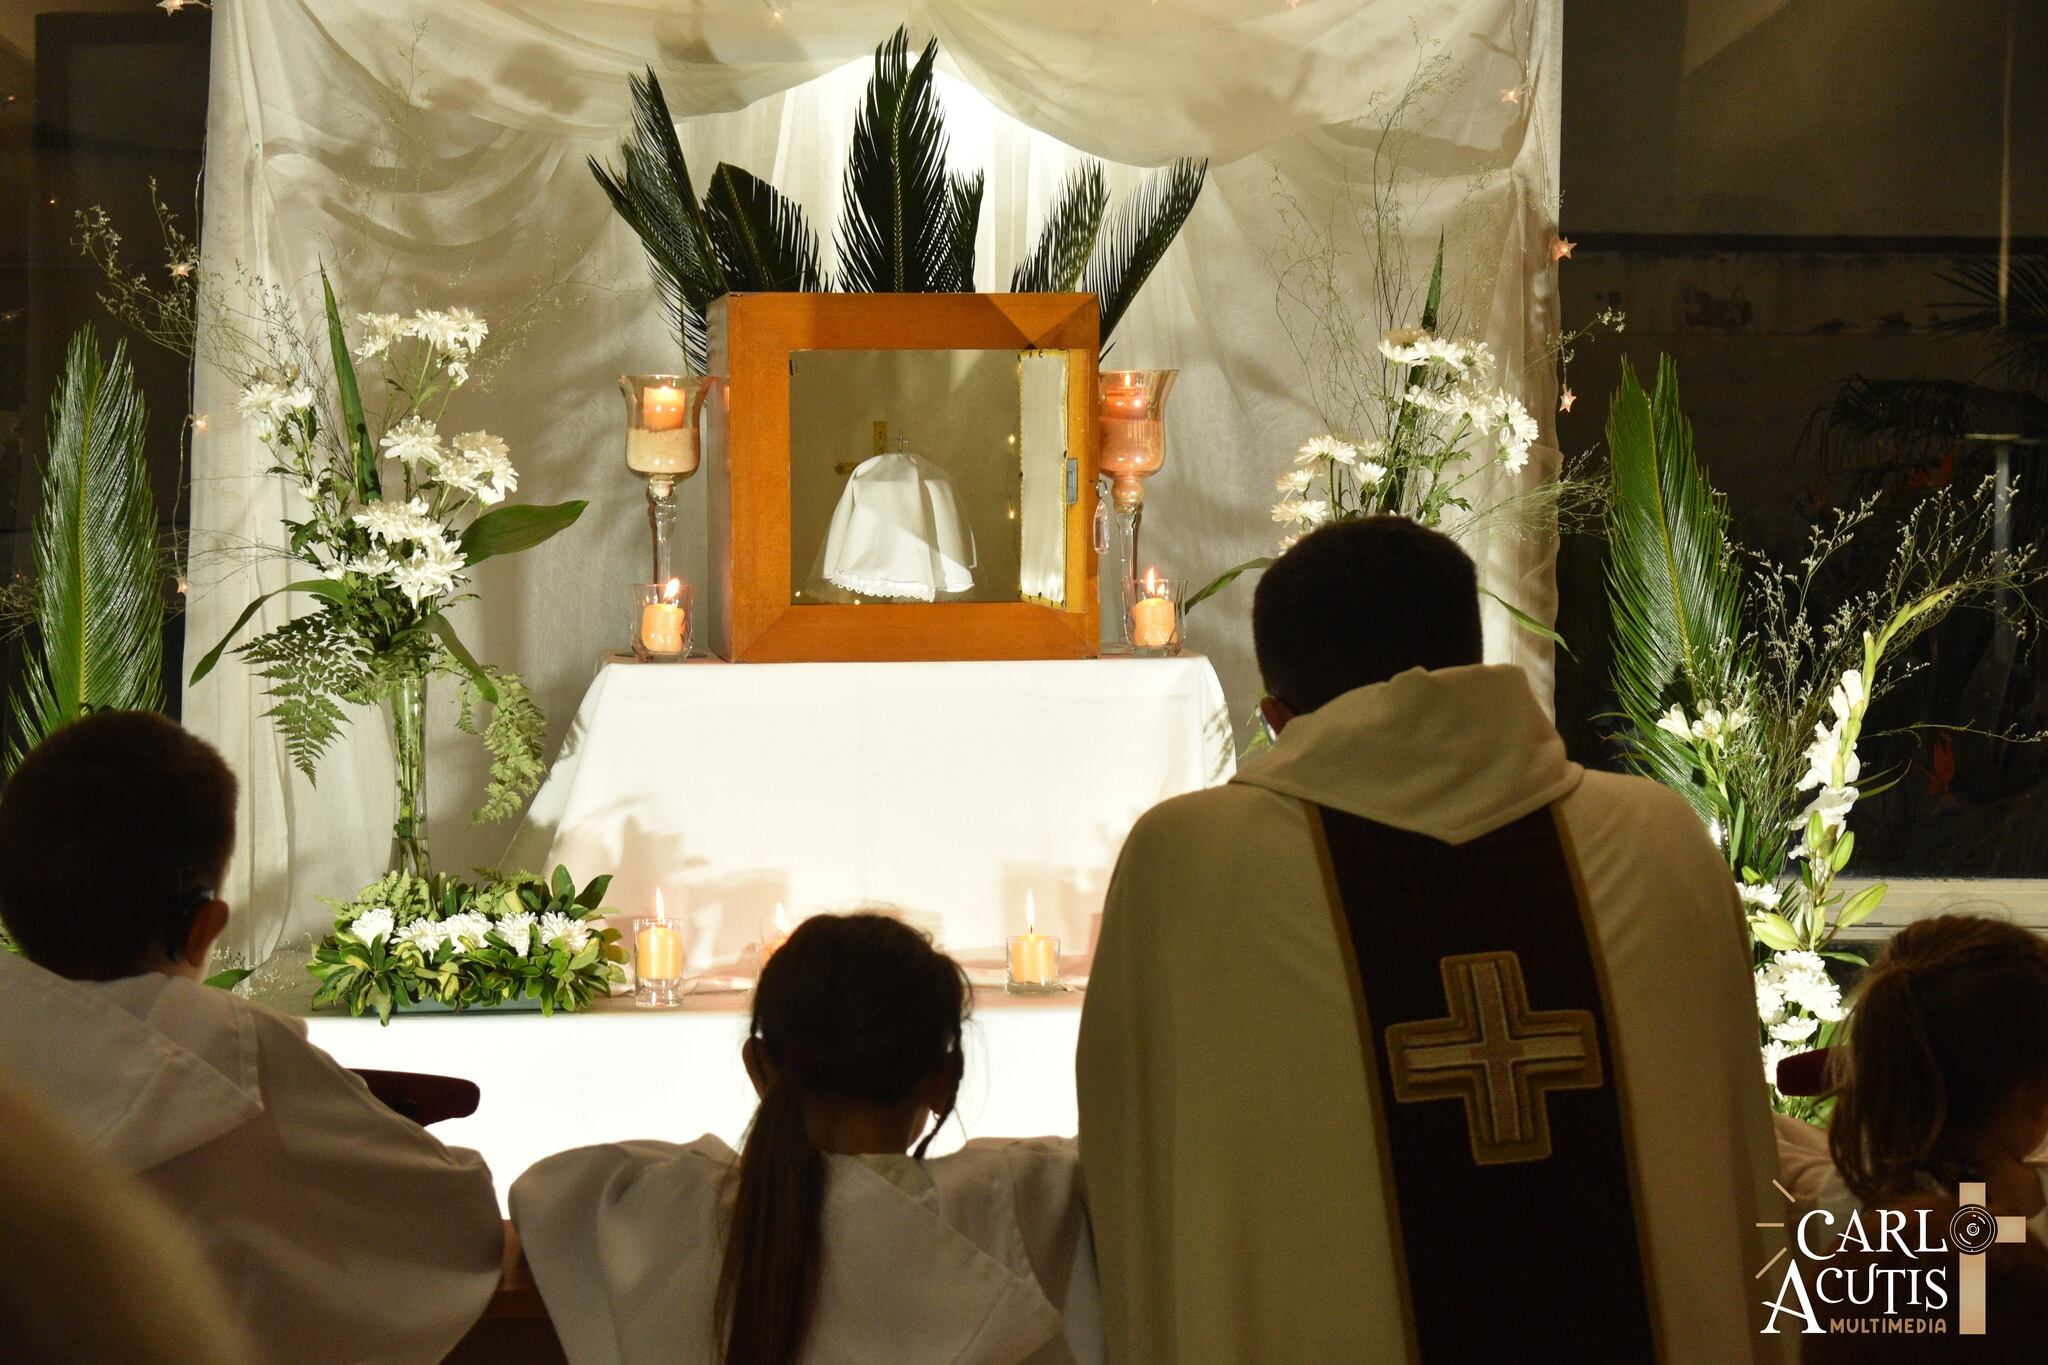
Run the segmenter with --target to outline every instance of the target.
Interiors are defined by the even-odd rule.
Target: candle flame
[[[659,921],[665,921],[665,906],[661,890],[657,887],[654,894],[655,910],[655,918]]]
[[[1148,568],[1145,580],[1146,596],[1158,596],[1158,584],[1156,572],[1156,567]]]
[[[1027,935],[1035,935],[1035,896],[1033,891],[1027,890],[1026,908],[1027,912]]]
[[[680,577],[673,577],[662,587],[662,597],[664,602],[673,602],[679,597],[680,585]]]
[[[777,935],[786,936],[792,931],[793,927],[785,906],[782,902],[777,901],[772,920]]]

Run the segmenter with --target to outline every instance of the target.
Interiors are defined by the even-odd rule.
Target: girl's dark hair
[[[1957,1143],[1981,1131],[2022,1086],[2048,1077],[2048,942],[2013,924],[1976,916],[1948,915],[1916,922],[1896,934],[1858,989],[1845,1044],[1834,1047],[1830,1058],[1836,1098],[1829,1138],[1832,1157],[1851,1191],[1867,1204],[1909,1193],[1923,1172],[1951,1188],[1968,1174]]]
[[[739,1155],[737,1196],[725,1242],[715,1320],[724,1325],[726,1365],[792,1365],[800,1357],[813,1312],[820,1272],[821,1220],[826,1172],[823,1155],[811,1140],[804,1122],[807,1096],[832,1095],[885,1104],[902,1103],[959,1049],[972,989],[962,969],[924,935],[888,915],[865,913],[814,916],[801,923],[763,968],[755,993],[751,1032],[763,1061],[774,1069]]]

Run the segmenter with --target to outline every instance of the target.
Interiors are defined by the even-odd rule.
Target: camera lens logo
[[[1980,1254],[1988,1250],[1998,1239],[1998,1223],[1994,1215],[1979,1204],[1960,1207],[1950,1222],[1949,1237],[1951,1245],[1963,1254]]]

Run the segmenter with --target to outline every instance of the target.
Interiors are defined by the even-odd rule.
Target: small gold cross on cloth
[[[1599,1088],[1604,1079],[1593,1014],[1582,1009],[1531,1011],[1520,960],[1513,951],[1447,956],[1440,963],[1450,1017],[1392,1025],[1385,1031],[1394,1095],[1402,1103],[1455,1099],[1463,1101],[1473,1157],[1481,1166],[1536,1161],[1551,1156],[1552,1146],[1546,1095],[1550,1090]]]

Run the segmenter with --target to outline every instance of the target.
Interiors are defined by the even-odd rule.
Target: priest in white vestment
[[[1541,1173],[1545,1165],[1474,1167],[1484,1136],[1473,1102],[1378,1090],[1398,1028],[1361,1043],[1358,971],[1333,896],[1324,825],[1340,820],[1446,853],[1439,894],[1366,907],[1401,930],[1479,912],[1518,914],[1515,895],[1467,906],[1461,852],[1520,822],[1554,832],[1567,860],[1604,999],[1604,1073],[1569,1081],[1616,1109],[1627,1158],[1581,1182],[1583,1190],[1630,1195],[1642,1266],[1634,1291],[1587,1268],[1581,1321],[1591,1324],[1634,1294],[1656,1347],[1637,1357],[1712,1364],[1775,1357],[1775,1339],[1758,1337],[1752,1278],[1777,1247],[1754,1224],[1780,1217],[1747,948],[1732,879],[1699,820],[1679,796],[1646,780],[1586,771],[1573,762],[1519,669],[1481,665],[1472,566],[1451,543],[1406,521],[1376,518],[1330,526],[1301,541],[1261,581],[1254,630],[1278,739],[1224,787],[1171,799],[1142,817],[1125,845],[1109,893],[1082,1026],[1078,1075],[1083,1149],[1113,1362],[1400,1361],[1422,1356],[1411,1309],[1430,1293],[1450,1307],[1449,1332],[1495,1332],[1507,1359],[1596,1358],[1500,1320],[1502,1292],[1550,1256],[1537,1247],[1502,1246],[1495,1209],[1447,1223],[1434,1198],[1490,1171]],[[1385,1153],[1389,1120],[1447,1114],[1462,1142],[1440,1144],[1441,1170],[1399,1188]],[[1455,1284],[1411,1282],[1409,1259],[1435,1247]],[[1532,1120],[1563,1113],[1568,1094],[1538,1090]],[[1532,975],[1524,1004],[1540,1012],[1546,988]],[[1414,972],[1442,1006],[1432,964]]]
[[[214,896],[232,844],[234,779],[215,751],[155,714],[105,712],[73,723],[30,754],[0,796],[0,916],[26,956],[0,952],[0,1068],[85,1139],[102,1158],[160,1198],[193,1232],[262,1359],[299,1365],[438,1363],[483,1312],[502,1273],[503,1228],[489,1171],[475,1153],[448,1148],[374,1098],[363,1082],[306,1040],[303,1022],[201,982],[228,908]]]
[[[1089,1365],[1102,1359],[1100,1307],[1073,1140],[978,1141],[949,1156],[920,1161],[908,1155],[828,1155],[818,1302],[803,1358],[807,1365],[936,1365]],[[736,1182],[736,1154],[715,1136],[684,1145],[647,1141],[584,1148],[544,1159],[514,1183],[510,1203],[522,1246],[572,1365],[655,1365],[718,1358],[714,1298]]]

